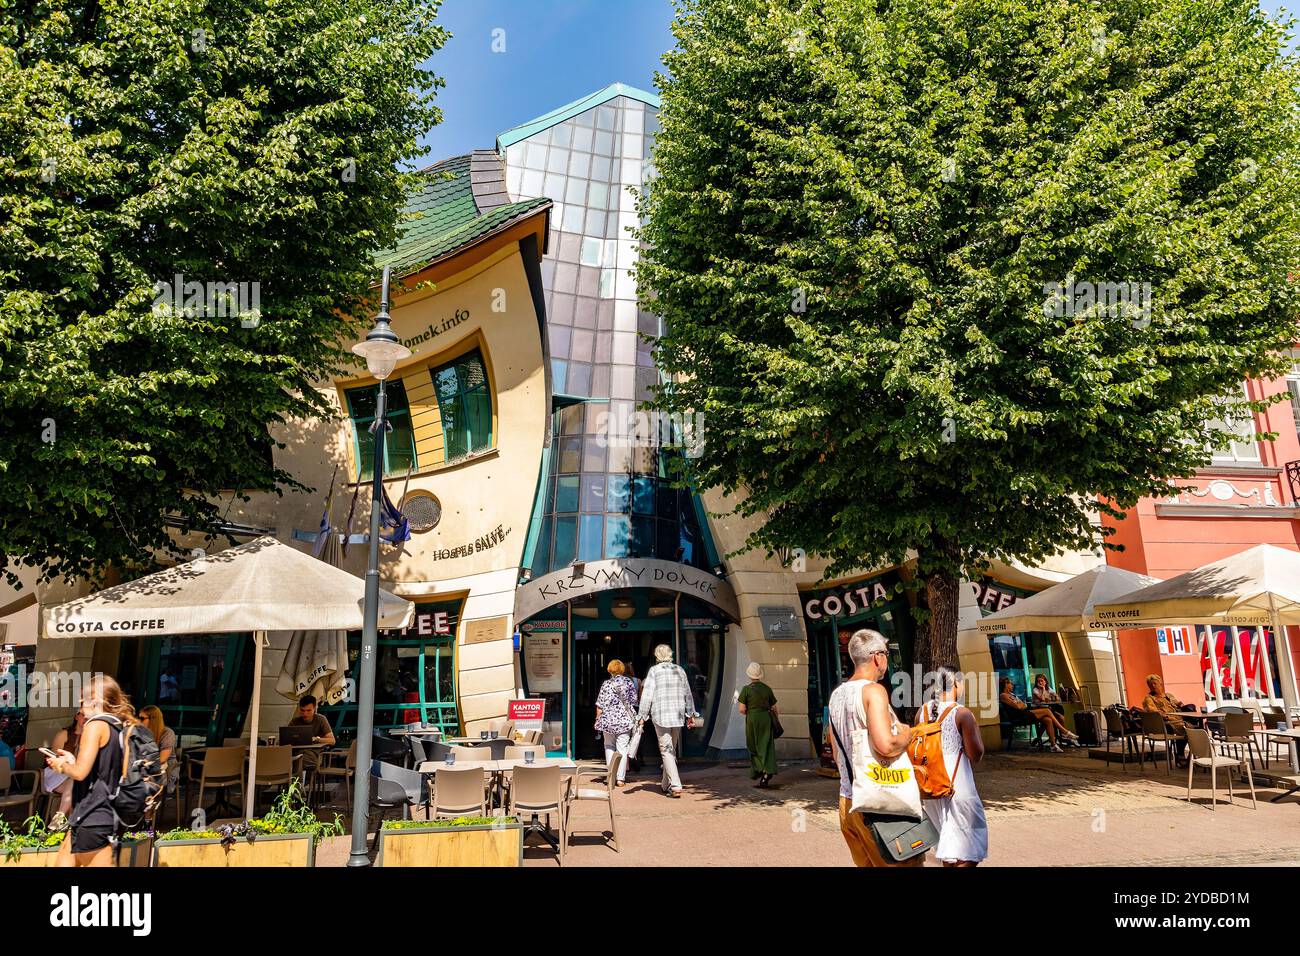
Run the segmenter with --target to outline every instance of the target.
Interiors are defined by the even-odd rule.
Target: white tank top
[[[840,796],[852,799],[852,786],[848,770],[848,761],[852,758],[853,737],[854,731],[867,728],[866,716],[862,700],[863,688],[874,681],[862,679],[845,681],[838,686],[832,694],[828,703],[829,716],[834,728],[831,739],[835,741],[837,763],[840,779]]]

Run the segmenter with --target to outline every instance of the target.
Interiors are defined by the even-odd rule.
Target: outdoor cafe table
[[[1292,758],[1291,774],[1283,775],[1284,774],[1272,775],[1275,781],[1279,779],[1292,784],[1289,789],[1273,798],[1269,802],[1277,802],[1287,796],[1297,793],[1300,789],[1300,762],[1297,758],[1297,746],[1300,746],[1300,729],[1276,730],[1260,731],[1267,737],[1285,740],[1291,744]]]

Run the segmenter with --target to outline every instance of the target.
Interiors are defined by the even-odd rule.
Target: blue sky
[[[431,148],[426,163],[480,148],[493,148],[497,134],[617,81],[653,91],[653,72],[660,67],[660,58],[673,44],[670,28],[673,10],[671,0],[445,0],[438,19],[454,36],[432,60],[434,71],[448,82],[437,97],[445,118],[422,142]],[[493,52],[494,30],[502,30],[505,52]]]
[[[673,11],[671,0],[445,0],[439,18],[454,36],[432,60],[435,71],[448,82],[438,98],[445,120],[422,140],[431,150],[426,163],[478,149],[493,148],[496,134],[617,81],[653,91],[652,77],[663,53],[673,45],[670,27]],[[1261,0],[1262,8],[1274,14],[1283,4],[1278,0]],[[493,52],[496,36],[504,41],[504,52]]]

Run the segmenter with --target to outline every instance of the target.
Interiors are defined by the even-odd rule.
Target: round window
[[[419,533],[428,532],[437,526],[441,517],[441,506],[437,498],[426,492],[413,492],[403,499],[400,509],[409,521],[412,532]]]

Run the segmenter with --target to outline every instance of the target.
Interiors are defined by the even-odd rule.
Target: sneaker
[[[54,833],[66,832],[69,828],[69,822],[66,817],[62,812],[56,812],[47,828],[49,832]]]

